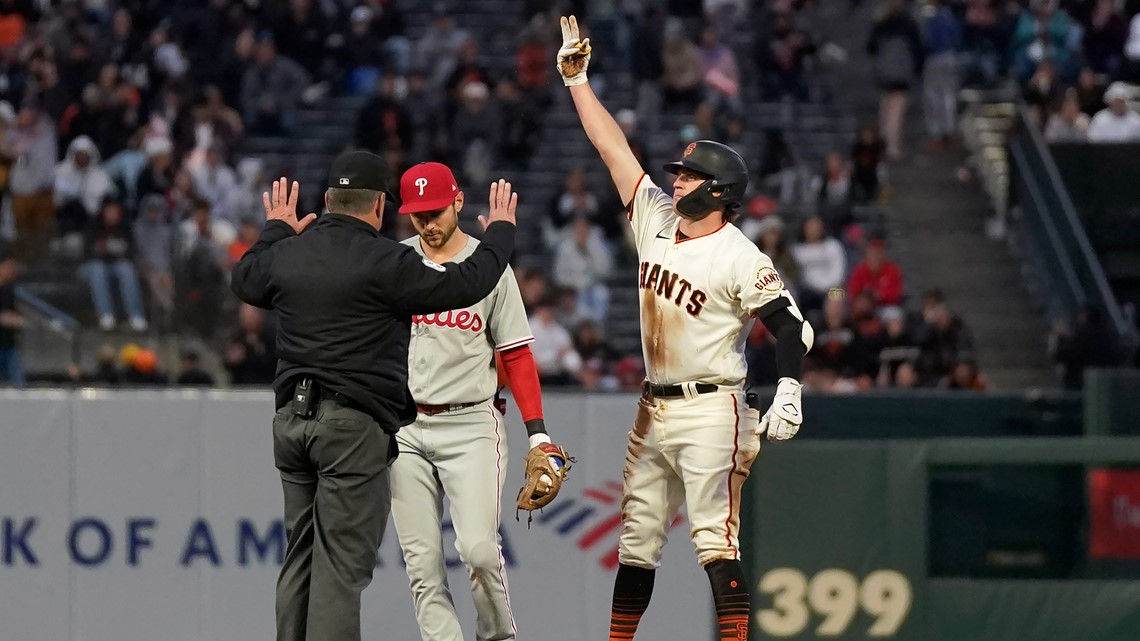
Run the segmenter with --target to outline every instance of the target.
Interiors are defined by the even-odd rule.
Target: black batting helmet
[[[664,170],[675,175],[685,169],[708,179],[702,185],[679,200],[676,206],[678,212],[688,217],[699,218],[716,209],[724,209],[726,214],[741,204],[748,182],[748,169],[744,160],[735,150],[721,143],[708,140],[699,140],[688,144],[679,161],[666,164]],[[713,191],[720,191],[719,195],[713,195]]]

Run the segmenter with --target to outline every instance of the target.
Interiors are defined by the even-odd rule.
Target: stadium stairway
[[[957,174],[971,161],[958,146],[949,151],[929,152],[923,147],[925,140],[920,93],[913,92],[905,126],[906,160],[889,165],[891,190],[888,221],[893,233],[891,252],[904,270],[908,292],[913,298],[928,288],[942,288],[952,309],[963,318],[973,331],[979,365],[993,388],[1004,390],[1038,387],[1056,387],[1059,382],[1046,354],[1048,329],[1040,303],[1033,297],[1019,263],[1004,242],[986,237],[986,224],[994,209],[976,175],[960,180]],[[849,52],[846,72],[836,76],[836,91],[860,123],[876,123],[878,102],[871,60],[865,51],[875,2],[851,11],[846,3],[824,3],[822,21],[835,41]]]

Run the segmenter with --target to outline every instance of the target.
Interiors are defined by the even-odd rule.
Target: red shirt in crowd
[[[897,264],[884,258],[877,271],[873,270],[865,260],[855,266],[849,279],[847,293],[849,298],[855,298],[865,289],[871,289],[875,295],[876,302],[880,305],[895,305],[899,303],[902,297],[903,289],[903,279],[901,270]]]

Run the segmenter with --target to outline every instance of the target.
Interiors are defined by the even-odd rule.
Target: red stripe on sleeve
[[[535,419],[543,419],[541,391],[535,360],[528,344],[517,348],[500,352],[508,386],[511,391],[524,422]]]

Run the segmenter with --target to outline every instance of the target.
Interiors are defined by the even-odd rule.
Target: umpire
[[[388,469],[397,453],[394,432],[415,419],[415,405],[406,384],[411,316],[467,307],[491,293],[505,268],[514,243],[516,197],[504,180],[492,185],[490,215],[484,239],[472,256],[460,263],[434,264],[408,247],[379,236],[378,229],[396,177],[381,158],[366,152],[348,152],[334,160],[324,201],[329,212],[303,233],[317,215],[296,218],[299,184],[279,179],[263,197],[267,222],[259,238],[233,269],[232,289],[243,302],[278,313],[277,352],[279,359],[274,385],[277,411],[273,421],[274,456],[284,490],[284,517],[288,540],[286,556],[276,588],[277,641],[360,641],[360,594],[370,582],[390,505]]]

